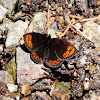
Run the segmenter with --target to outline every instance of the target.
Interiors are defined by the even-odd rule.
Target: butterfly
[[[48,37],[47,35],[33,32],[32,33],[28,33],[24,35],[24,39],[26,48],[30,51],[30,56],[32,60],[36,63],[41,64],[39,63],[44,63],[50,67],[55,68],[59,67],[63,62],[74,56],[75,53],[76,55],[77,50],[74,46],[65,40],[64,39],[54,38],[51,39],[51,38],[50,34]]]

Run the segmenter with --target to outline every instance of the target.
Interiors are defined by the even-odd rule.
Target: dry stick
[[[50,95],[51,97],[53,92],[53,91],[55,87],[58,82],[58,80],[55,80],[51,88]]]
[[[80,34],[93,43],[89,38],[78,29],[72,24],[70,25],[75,29],[76,29],[77,32],[78,30],[77,34],[79,34],[80,36]]]
[[[82,22],[87,21],[100,19],[100,15],[97,17],[84,19],[81,19],[77,21],[74,22],[73,25],[77,23],[78,22]]]
[[[46,75],[42,76],[36,77],[32,80],[39,79],[46,78],[50,78],[55,80],[51,88],[50,95],[52,95],[52,93],[55,87],[57,82],[58,82],[57,78],[56,78],[52,76],[47,76]]]
[[[48,31],[49,25],[50,13],[50,4],[48,7],[47,18],[47,26],[46,24],[47,28],[47,33]]]
[[[78,34],[80,34],[86,38],[93,43],[89,38],[78,29],[73,25],[77,23],[77,22],[81,22],[86,21],[99,19],[100,18],[100,14],[98,17],[91,18],[83,19],[79,21],[77,21],[71,24],[72,27],[76,29],[77,32],[78,30]]]
[[[83,16],[79,16],[73,15],[69,15],[69,17],[73,18],[73,17],[77,19],[83,19]]]
[[[81,22],[86,21],[93,20],[100,19],[100,15],[98,16],[93,18],[89,18],[80,20]]]
[[[41,76],[33,78],[32,80],[40,79],[45,78],[50,78],[56,80],[58,79],[52,76],[48,76],[44,75],[45,76]]]
[[[72,19],[64,32],[60,37],[64,36],[67,32],[68,31],[73,20],[75,16],[72,18]]]
[[[51,18],[50,13],[50,4],[48,8],[47,19],[47,33],[50,26],[54,21],[56,18],[56,16],[52,18],[54,19],[50,20],[50,16]]]

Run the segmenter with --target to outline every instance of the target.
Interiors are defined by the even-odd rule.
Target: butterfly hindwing
[[[43,44],[41,44],[36,51],[32,51],[31,54],[31,59],[36,63],[43,63],[45,58],[45,53],[46,53],[45,49],[45,45]]]
[[[61,65],[63,62],[62,60],[58,58],[53,47],[51,46],[53,46],[50,42],[48,49],[48,53],[47,58],[45,62],[49,67],[55,68]]]
[[[43,63],[45,58],[45,54],[46,50],[45,52],[46,44],[45,45],[46,41],[46,36],[38,33],[27,33],[29,34],[25,34],[24,37],[25,44],[28,49],[31,53],[31,59],[36,63]]]

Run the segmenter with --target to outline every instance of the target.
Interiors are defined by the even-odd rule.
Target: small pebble
[[[84,90],[89,90],[90,84],[89,82],[85,82],[84,85]]]
[[[75,26],[78,30],[79,29],[82,27],[80,23],[76,23]]]
[[[4,44],[0,44],[0,52],[2,52],[4,47]]]
[[[86,58],[85,56],[80,59],[80,64],[84,65],[85,63],[86,65],[86,61],[87,57]]]
[[[13,92],[17,91],[18,86],[13,84],[7,84],[8,88],[9,91],[12,92]]]
[[[54,29],[50,29],[49,27],[48,32],[48,34],[52,35],[51,36],[51,38],[57,38],[56,33],[55,35],[56,31]]]
[[[68,67],[69,69],[73,69],[74,67],[74,65],[68,64]]]
[[[77,72],[74,71],[72,75],[75,77],[77,77]]]
[[[63,9],[62,7],[58,7],[56,11],[58,12],[56,13],[60,13],[64,10]]]

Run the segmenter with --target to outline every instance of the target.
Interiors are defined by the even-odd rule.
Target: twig
[[[72,24],[71,25],[75,30],[76,28],[77,34],[78,34],[83,36],[87,39],[93,43],[89,38],[78,29]]]
[[[48,76],[44,75],[45,76],[41,76],[33,78],[32,80],[40,79],[45,78],[50,78],[56,80],[58,79],[52,76]]]
[[[50,13],[50,4],[48,7],[47,18],[47,33],[48,31],[49,25]]]
[[[64,32],[60,37],[64,36],[67,32],[68,31],[73,20],[75,16],[74,16],[70,22],[69,23],[69,24]]]
[[[50,26],[54,21],[56,18],[56,16],[51,18],[53,19],[51,21],[50,18],[51,17],[50,14],[50,4],[48,8],[47,19],[47,33]],[[49,34],[48,33],[48,35],[49,35]]]
[[[40,76],[35,78],[32,80],[39,79],[46,78],[50,78],[55,80],[51,88],[50,95],[52,95],[52,93],[55,87],[57,82],[58,82],[57,78],[56,78],[52,76]]]
[[[83,16],[79,16],[73,15],[69,15],[69,17],[73,18],[73,17],[77,19],[83,19]]]
[[[94,20],[100,19],[100,15],[98,16],[93,18],[89,18],[80,20],[81,22],[85,21]]]

